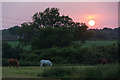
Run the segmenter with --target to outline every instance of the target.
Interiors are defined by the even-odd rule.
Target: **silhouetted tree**
[[[33,24],[32,23],[28,23],[24,22],[26,23],[21,24],[21,26],[17,33],[19,36],[18,35],[19,40],[22,45],[26,45],[30,44],[31,41],[34,35],[35,30]]]
[[[59,9],[57,8],[48,8],[46,9],[44,10],[46,11],[36,13],[34,14],[32,20],[33,18],[33,21],[37,28],[41,28],[42,26],[42,28],[46,26],[56,27],[60,27],[64,26],[67,27],[71,27],[72,25],[72,28],[74,23],[73,20],[68,16],[63,16],[65,15],[61,16],[60,17]]]
[[[55,28],[49,27],[45,27],[47,28],[43,28],[39,29],[39,34],[37,35],[36,36],[33,40],[31,46],[32,44],[32,49],[41,49],[50,48],[54,46],[59,46],[60,47],[67,46],[72,42],[73,38],[73,30],[71,28],[63,27]]]
[[[83,44],[85,42],[87,38],[89,38],[92,34],[90,36],[90,32],[87,31],[87,29],[88,27],[84,24],[86,23],[83,23],[79,24],[81,23],[76,23],[74,29],[74,40],[81,41]]]
[[[2,57],[5,58],[13,58],[14,52],[12,47],[10,46],[12,45],[7,44],[9,43],[3,42],[2,45]]]
[[[74,35],[75,35],[75,40],[82,40],[80,41],[84,42],[88,36],[87,33],[87,29],[88,27],[84,24],[86,23],[78,23],[80,22],[75,23],[69,16],[63,16],[65,15],[60,16],[59,9],[57,8],[48,8],[46,9],[44,10],[46,11],[36,13],[34,14],[32,20],[33,18],[33,22],[25,23],[21,24],[21,27],[19,31],[18,30],[19,37],[19,41],[23,43],[24,44],[28,44],[26,43],[30,44],[32,40],[32,39],[36,38],[36,34],[37,35],[41,36],[46,35],[44,34],[41,35],[40,31],[38,31],[42,29],[41,28],[51,27],[51,29],[55,28],[57,31],[56,27],[65,27],[69,28],[69,27],[74,30],[75,30],[75,33]],[[62,30],[61,33],[59,30],[59,33],[58,32],[54,34],[61,34],[60,33],[62,34]],[[44,40],[45,42],[45,38],[43,38]],[[60,29],[61,31],[62,29],[62,28]],[[48,33],[47,35],[49,35]],[[77,34],[76,36],[75,34]],[[58,37],[60,37],[59,35]],[[64,39],[63,37],[62,39]]]

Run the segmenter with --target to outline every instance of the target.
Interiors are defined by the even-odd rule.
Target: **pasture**
[[[118,42],[115,40],[111,41],[85,41],[87,42],[83,44],[82,47],[87,47],[95,45],[105,45],[116,44]],[[19,43],[18,41],[8,41],[7,43],[11,45],[12,47],[16,47]],[[31,46],[25,46],[23,47],[25,51],[26,49],[27,51],[30,50]],[[80,44],[80,42],[76,42],[79,44]]]
[[[18,46],[19,42],[17,41],[4,41],[6,42],[13,47],[14,47]],[[32,46],[24,46],[23,49],[27,51],[29,51],[31,47]]]
[[[7,66],[3,66],[2,69],[2,77],[5,78],[42,78],[46,77],[55,78],[114,78],[118,77],[118,64],[111,64],[99,65],[101,64],[97,65],[90,65],[74,64],[61,64],[63,63],[59,64],[54,64],[53,62],[53,67],[49,68],[51,67],[41,67],[36,65],[34,66],[21,66],[18,68],[14,67],[10,68]],[[84,47],[90,47],[94,45],[96,46],[97,45],[108,45],[115,44],[118,42],[116,41],[86,41],[86,43],[81,46]],[[20,43],[16,41],[9,41],[8,44],[9,44],[13,47],[17,46]],[[30,46],[26,46],[22,48],[25,50],[29,50],[27,51],[31,50]],[[27,59],[30,56],[26,56]],[[89,56],[84,59],[85,60],[87,58],[89,58]],[[20,64],[23,63],[23,61],[22,60]],[[76,42],[79,44],[80,44],[80,42]],[[26,63],[24,62],[26,64],[28,64],[28,62]],[[92,60],[94,60],[93,57]],[[36,60],[36,55],[35,58]],[[53,49],[54,51],[54,48]],[[30,58],[31,60],[31,57]],[[31,62],[30,63],[31,65]]]
[[[118,42],[114,40],[112,41],[86,41],[86,43],[81,46],[83,47],[87,47],[95,45],[104,45],[102,46],[106,45],[115,44]],[[79,41],[78,43],[80,43]]]
[[[39,77],[37,75],[38,71],[39,73],[43,71],[43,68],[38,67],[40,66],[36,67],[28,67],[20,66],[19,68],[13,67],[9,68],[7,65],[6,67],[2,67],[2,77],[5,78],[30,78]]]
[[[18,68],[14,68],[16,67],[9,68],[7,65],[5,68],[5,65],[2,69],[2,77],[5,78],[42,78],[46,77],[55,78],[114,78],[118,77],[118,64],[108,64],[104,65],[99,65],[89,66],[91,65],[87,66],[64,66],[66,65],[62,66],[58,66],[48,67],[32,66],[28,66],[30,67],[21,66]]]

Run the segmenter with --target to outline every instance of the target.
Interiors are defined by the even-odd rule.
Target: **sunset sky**
[[[54,7],[59,8],[60,12],[60,15],[67,15],[72,18],[75,22],[83,22],[87,24],[89,28],[98,28],[100,29],[105,27],[114,28],[118,27],[118,3],[116,2],[3,2],[2,5],[2,28],[7,28],[12,27],[16,25],[20,25],[21,23],[26,22],[32,21],[31,19],[33,15],[37,12],[43,12],[46,8],[50,7],[50,8]],[[90,20],[94,20],[96,24],[93,26],[88,25],[88,23]]]

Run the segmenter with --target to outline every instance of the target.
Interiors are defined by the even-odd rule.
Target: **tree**
[[[33,18],[33,22],[25,23],[21,24],[21,27],[19,31],[18,30],[19,34],[19,41],[24,44],[31,44],[31,40],[32,41],[32,45],[38,43],[34,42],[34,41],[38,40],[38,41],[42,40],[42,42],[45,42],[48,47],[53,44],[57,46],[58,44],[54,44],[56,43],[54,42],[61,41],[59,42],[58,43],[62,42],[61,43],[60,45],[59,43],[59,46],[62,44],[64,43],[65,45],[69,43],[70,40],[71,42],[71,37],[69,40],[68,37],[66,37],[67,39],[65,40],[66,30],[67,32],[68,33],[67,36],[68,36],[69,32],[71,35],[74,35],[75,40],[82,40],[80,41],[85,42],[86,38],[88,37],[87,30],[88,27],[84,24],[86,23],[78,23],[80,22],[75,23],[69,16],[63,16],[65,15],[60,16],[59,9],[57,8],[49,8],[45,9],[45,11],[36,13],[34,14],[32,20]],[[72,34],[71,33],[70,29],[76,33]],[[59,27],[64,27],[65,31],[61,28]],[[62,35],[62,37],[61,38],[60,32],[63,36],[64,35],[64,39]],[[51,27],[50,29],[45,27]],[[53,32],[51,32],[47,30],[51,30]],[[46,36],[48,37],[46,39],[45,35]],[[47,33],[45,32],[43,31],[47,31]],[[41,43],[41,44],[42,45],[44,43]],[[64,32],[65,32],[65,34],[63,34]],[[45,37],[41,37],[42,36],[43,36]],[[47,44],[49,43],[50,45]],[[39,40],[37,39],[41,39]],[[58,28],[60,29],[57,29]],[[59,32],[56,32],[57,31]],[[49,40],[46,40],[47,39]]]
[[[8,43],[4,42],[2,44],[2,57],[5,58],[12,58],[14,54],[13,49]]]
[[[31,46],[32,44],[32,49],[41,49],[50,48],[54,46],[58,46],[61,47],[69,45],[72,41],[73,39],[73,30],[71,28],[63,27],[55,28],[49,27],[45,27],[47,28],[43,28],[39,29],[39,32],[38,33],[40,34],[36,35],[36,36],[33,40]]]
[[[31,41],[34,35],[35,29],[34,28],[34,24],[30,23],[26,23],[26,22],[20,25],[22,26],[19,28],[17,34],[19,35],[18,39],[19,37],[19,41],[22,45],[26,45],[30,44]]]
[[[79,24],[81,23],[77,23],[75,24],[74,33],[74,40],[79,41],[80,40],[83,44],[86,40],[86,39],[90,37],[92,35],[88,34],[91,33],[87,31],[87,27],[88,28],[85,24],[86,23],[83,23]]]
[[[17,35],[17,31],[19,28],[19,26],[15,26],[7,29],[2,30],[2,39],[5,40],[18,40]]]
[[[52,9],[48,8],[47,9],[46,8],[44,12],[39,12],[34,14],[32,19],[33,19],[34,24],[38,26],[35,27],[39,28],[47,26],[56,27],[63,27],[61,26],[71,27],[72,26],[73,27],[74,22],[73,21],[70,17],[69,19],[69,16],[63,16],[65,15],[61,16],[60,17],[59,9],[57,8],[50,8]]]
[[[13,35],[17,36],[17,31],[19,28],[19,26],[15,26],[13,27],[8,29],[9,32]]]

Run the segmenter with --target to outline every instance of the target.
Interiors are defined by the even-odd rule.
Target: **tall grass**
[[[54,67],[50,68],[44,68],[43,73],[41,74],[38,73],[38,76],[46,77],[59,78],[63,78],[64,77],[65,78],[70,77],[71,73],[72,74],[71,70],[72,72],[71,68],[57,67]]]
[[[59,78],[95,78],[99,79],[110,78],[117,78],[119,76],[118,73],[118,64],[106,64],[104,65],[89,66],[81,66],[77,67],[75,66],[71,67],[65,66],[67,67],[54,67],[43,70],[43,71],[40,75],[38,72],[38,76],[46,77]]]

